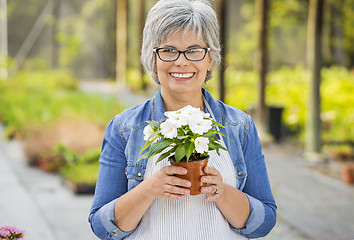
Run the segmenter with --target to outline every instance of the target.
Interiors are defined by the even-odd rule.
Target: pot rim
[[[207,156],[201,159],[195,160],[189,161],[191,160],[187,161],[189,162],[183,161],[182,160],[178,162],[179,163],[190,163],[195,162],[206,161],[204,160],[209,159],[209,155],[207,155]],[[176,162],[177,163],[177,161],[175,161],[174,155],[169,157],[168,156],[168,160],[171,162],[172,160],[172,162]]]

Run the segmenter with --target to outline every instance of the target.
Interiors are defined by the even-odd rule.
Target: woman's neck
[[[202,91],[201,90],[199,94],[190,95],[186,96],[186,94],[173,94],[175,95],[165,94],[161,89],[161,94],[163,99],[164,105],[166,111],[175,111],[180,109],[188,105],[190,105],[197,108],[201,108],[199,109],[204,112],[204,107]]]

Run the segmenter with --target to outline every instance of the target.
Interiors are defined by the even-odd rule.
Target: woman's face
[[[168,94],[171,96],[178,94],[180,96],[194,96],[194,94],[200,94],[202,86],[205,80],[207,71],[211,69],[212,61],[208,52],[203,60],[197,61],[188,61],[182,53],[181,53],[177,60],[170,62],[162,61],[156,54],[156,67],[157,73],[161,86],[161,90],[164,94]],[[199,40],[190,30],[181,36],[181,32],[178,32],[158,47],[163,47],[174,48],[180,50],[185,50],[194,47],[207,47],[206,43]]]

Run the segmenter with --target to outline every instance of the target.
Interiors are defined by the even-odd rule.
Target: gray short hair
[[[198,39],[203,40],[211,50],[210,55],[213,62],[212,70],[214,70],[220,62],[221,58],[220,51],[221,49],[219,37],[219,24],[214,10],[209,2],[205,0],[160,0],[152,7],[147,17],[143,33],[141,56],[141,60],[146,70],[152,77],[157,84],[159,84],[154,68],[156,60],[153,50],[153,48],[157,47],[163,43],[168,37],[180,31],[184,33],[191,29],[197,35]],[[210,73],[208,73],[206,77],[206,81],[210,79]]]

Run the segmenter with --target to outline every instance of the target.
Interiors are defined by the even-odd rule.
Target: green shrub
[[[322,112],[321,116],[323,123],[324,130],[323,133],[323,139],[327,141],[354,141],[354,71],[350,72],[342,68],[333,68],[329,69],[324,69],[322,73],[323,79],[323,85],[321,86],[322,100]]]
[[[99,164],[97,160],[97,164],[78,164],[74,166],[67,166],[63,167],[60,171],[61,176],[65,179],[67,179],[74,183],[79,184],[87,184],[91,186],[95,186],[97,179],[98,176]]]
[[[321,97],[322,104],[321,108],[322,130],[323,141],[353,141],[354,137],[354,72],[350,72],[344,68],[332,67],[331,68],[322,70]],[[309,76],[307,70],[302,67],[293,68],[283,67],[283,68],[270,72],[267,77],[266,98],[266,105],[284,106],[283,117],[283,123],[292,131],[297,131],[301,139],[303,139],[308,108],[308,102]],[[239,71],[228,69],[225,74],[226,88],[226,93],[225,102],[247,112],[255,106],[258,96],[258,76],[256,72],[244,71]],[[207,88],[211,91],[213,95],[217,96],[216,87],[217,83],[215,81],[208,84]]]
[[[96,94],[85,93],[78,90],[78,81],[67,72],[63,71],[50,71],[44,70],[42,71],[35,71],[29,72],[25,71],[18,73],[14,79],[0,81],[0,122],[4,123],[5,127],[5,135],[8,137],[17,134],[21,136],[25,135],[29,129],[39,126],[52,123],[63,116],[72,116],[87,119],[105,125],[112,117],[123,109],[113,97],[106,97]]]
[[[138,68],[128,68],[126,74],[126,81],[127,85],[131,91],[135,92],[139,94],[144,94],[143,90],[142,92],[143,83],[142,81],[144,81],[145,87],[148,88],[156,86],[154,82],[149,75],[145,72],[143,76],[143,80],[142,79],[140,71]]]
[[[82,155],[76,154],[72,151],[67,149],[61,149],[61,154],[63,154],[66,159],[68,163],[67,165],[60,169],[60,175],[64,178],[69,180],[74,183],[80,184],[84,183],[89,185],[94,186],[97,180],[98,175],[99,163],[100,151],[99,149],[95,150],[91,150],[86,152]]]

